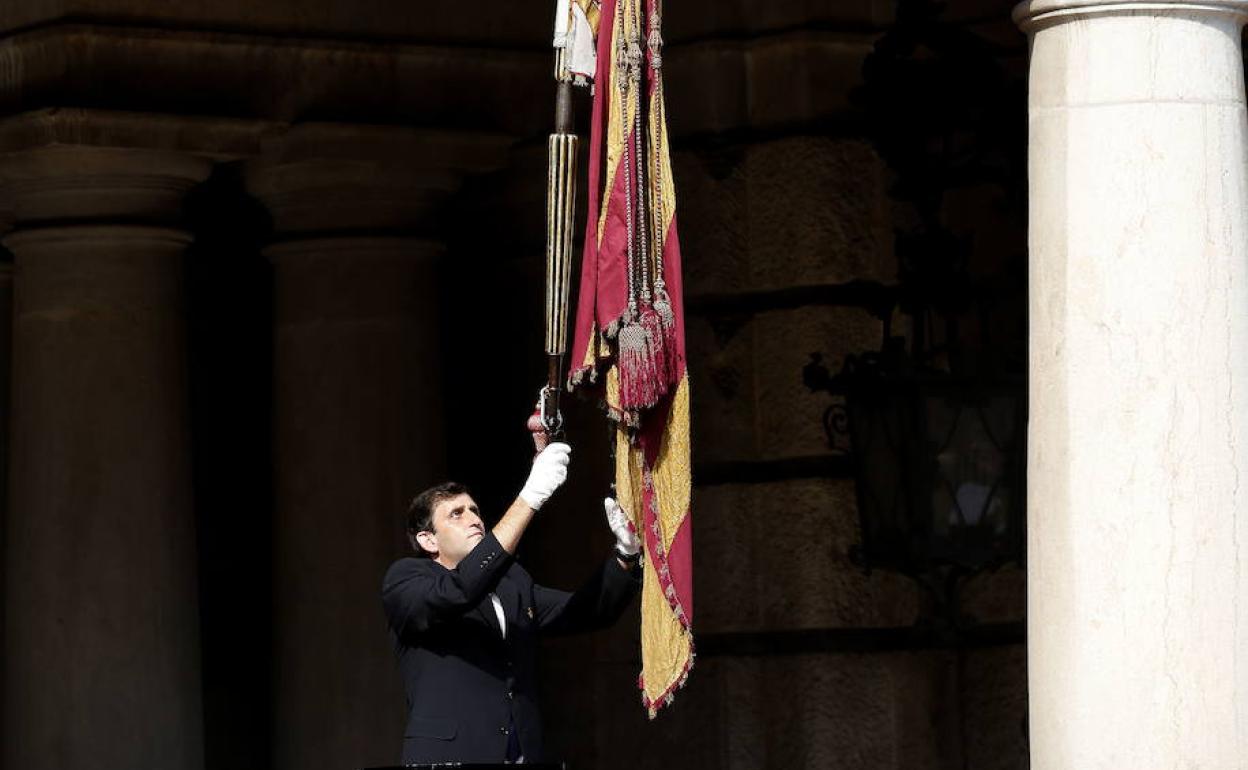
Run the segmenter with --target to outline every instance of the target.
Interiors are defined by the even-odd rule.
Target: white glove
[[[539,509],[566,480],[570,455],[570,446],[565,443],[557,442],[549,445],[535,458],[530,474],[519,496],[525,503],[535,510]]]
[[[638,535],[633,529],[628,517],[615,499],[608,497],[604,499],[604,508],[609,528],[616,537],[616,547],[620,553],[630,556],[640,553],[641,545]]]

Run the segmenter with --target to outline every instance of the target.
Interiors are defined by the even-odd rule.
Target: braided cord
[[[636,256],[634,215],[632,203],[633,195],[632,189],[631,170],[633,163],[631,142],[626,142],[623,151],[622,165],[624,175],[626,222],[628,308],[629,322],[637,316],[637,293],[635,284]],[[628,48],[629,42],[625,35],[625,14],[621,12],[616,14],[617,26],[616,36],[617,44],[617,60],[619,68],[627,71],[627,77],[618,79],[618,87],[620,92],[622,109],[627,111],[629,96],[629,84],[632,79],[632,70]]]
[[[650,64],[654,86],[651,97],[650,124],[651,156],[653,160],[651,206],[655,259],[655,277],[654,284],[656,293],[665,293],[664,248],[666,213],[663,209],[662,129],[665,124],[665,101],[662,76],[661,33],[662,0],[651,0],[652,7],[649,19],[648,46],[650,50]]]
[[[651,298],[648,245],[646,193],[644,174],[646,164],[644,154],[642,114],[645,100],[643,72],[645,65],[641,49],[641,5],[644,0],[633,0],[631,5],[630,60],[630,79],[633,84],[637,105],[634,115],[632,137],[628,142],[636,170],[637,180],[637,217],[640,277],[639,295],[643,306],[650,305]]]

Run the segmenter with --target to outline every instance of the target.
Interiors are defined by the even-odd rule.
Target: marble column
[[[0,192],[17,225],[3,243],[15,256],[10,494],[5,539],[4,768],[198,768],[203,766],[200,665],[193,515],[191,507],[184,322],[183,257],[190,235],[174,227],[184,192],[208,175],[208,162],[173,154],[132,150],[58,147],[0,156]]]
[[[389,562],[404,554],[403,517],[410,496],[443,478],[445,460],[439,341],[441,312],[477,311],[441,297],[436,268],[443,246],[422,236],[436,231],[437,204],[457,187],[464,171],[495,154],[476,155],[451,136],[305,125],[249,168],[248,188],[271,211],[278,239],[266,252],[274,266],[275,303],[274,392],[275,521],[274,526],[274,768],[354,767],[397,763],[404,721],[403,695],[380,604],[380,581]]]
[[[1029,683],[1032,768],[1239,768],[1248,756],[1248,377],[1248,148],[1241,34],[1248,2],[1224,0],[1158,2],[1036,0],[1018,5],[1014,17],[1030,35],[1030,208]]]

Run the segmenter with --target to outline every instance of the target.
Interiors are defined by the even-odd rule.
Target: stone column
[[[0,660],[5,659],[4,607],[6,603],[4,556],[4,537],[8,506],[9,430],[11,410],[10,393],[12,328],[12,264],[7,260],[12,257],[4,249],[0,248],[0,274]],[[4,672],[0,665],[0,745],[4,745],[3,693],[5,689]],[[0,219],[0,230],[4,223]]]
[[[1036,0],[1017,6],[1016,19],[1032,38],[1030,85],[1030,231],[1029,678],[1033,768],[1239,768],[1248,756],[1248,215],[1248,175],[1241,29],[1248,6],[1243,0],[1183,0],[1172,2]]]
[[[474,161],[473,142],[411,132],[303,125],[248,169],[248,187],[271,211],[279,240],[266,251],[275,268],[274,419],[275,492],[274,555],[274,768],[355,767],[396,763],[400,755],[405,703],[380,603],[381,580],[388,563],[404,554],[403,515],[411,495],[441,479],[445,469],[438,312],[481,312],[467,300],[442,301],[436,271],[442,245],[421,236],[435,231],[437,204],[457,187],[463,170],[496,155],[497,147]]]
[[[4,766],[10,768],[198,768],[203,766],[196,570],[190,488],[182,274],[188,233],[162,224],[176,222],[184,192],[208,174],[208,162],[169,153],[62,146],[0,156],[0,188],[18,226],[3,242],[15,255],[10,501],[5,534]]]

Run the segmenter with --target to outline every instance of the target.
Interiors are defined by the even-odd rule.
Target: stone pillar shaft
[[[194,536],[190,505],[182,302],[182,253],[190,238],[180,231],[128,226],[92,226],[24,231],[5,239],[16,256],[17,283],[14,334],[12,501],[6,536],[6,767],[86,767],[202,767]]]
[[[396,664],[379,605],[380,579],[402,539],[402,514],[409,496],[438,480],[444,468],[434,261],[440,248],[412,238],[318,238],[283,243],[266,250],[275,268],[275,529],[274,533],[275,767],[362,766],[393,763],[398,756],[404,721]]]
[[[5,529],[8,505],[8,483],[10,456],[9,449],[9,429],[11,421],[11,374],[13,302],[11,261],[0,262],[0,661],[5,658],[4,599],[6,595],[5,584],[5,571],[3,562]],[[0,664],[0,746],[5,742],[3,709],[5,684],[4,667]],[[0,258],[11,257],[4,250],[0,248]]]
[[[4,541],[3,767],[63,770],[79,767],[196,769],[203,766],[201,679],[194,522],[191,495],[183,261],[190,234],[158,223],[176,223],[183,194],[208,175],[208,162],[179,154],[115,148],[56,146],[0,155],[0,212],[11,216],[18,228],[3,240],[14,256],[14,288],[10,486]]]
[[[1019,5],[1015,17],[1032,36],[1030,88],[1030,216],[1029,677],[1032,766],[1036,768],[1240,768],[1248,754],[1248,332],[1248,142],[1240,33],[1248,3],[1217,0],[1151,3],[1037,0]]]
[[[402,515],[411,496],[442,479],[445,467],[439,304],[451,312],[483,312],[468,293],[442,304],[436,267],[443,247],[423,237],[436,234],[446,201],[468,172],[501,166],[507,143],[495,137],[307,122],[272,140],[263,155],[247,164],[246,187],[271,213],[276,243],[265,251],[274,266],[274,454],[275,458],[274,599],[274,767],[388,765],[397,760],[403,743],[404,701],[396,661],[380,605],[380,581],[389,563],[407,551]]]

